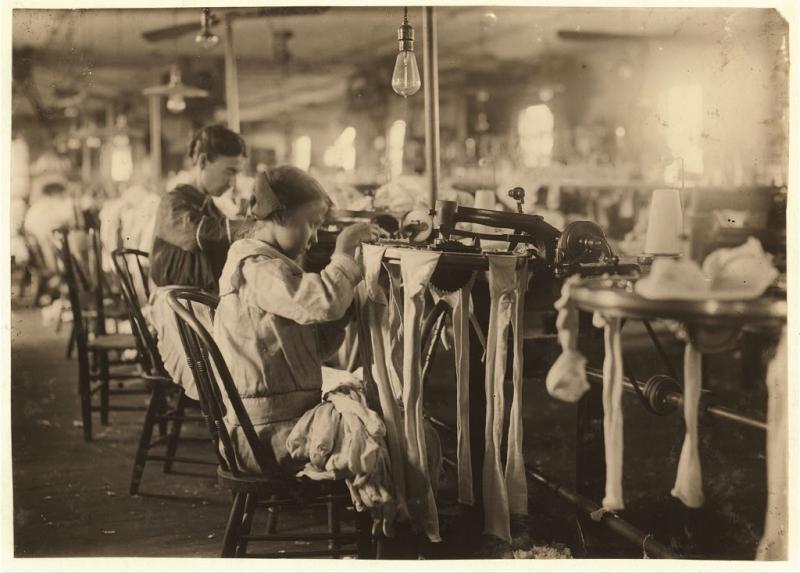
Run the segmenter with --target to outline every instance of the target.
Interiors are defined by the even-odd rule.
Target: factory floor
[[[230,501],[229,494],[217,486],[211,466],[204,470],[209,478],[164,474],[155,462],[147,466],[140,496],[128,496],[128,485],[143,412],[112,412],[109,426],[96,425],[94,442],[83,442],[79,421],[75,360],[65,360],[66,329],[57,334],[51,325],[42,325],[40,310],[14,309],[11,316],[12,363],[11,392],[14,523],[14,549],[16,557],[216,557],[219,553]],[[712,420],[701,423],[701,450],[707,506],[689,515],[670,494],[684,431],[680,415],[658,417],[647,412],[632,394],[625,394],[625,492],[627,507],[621,516],[686,557],[713,559],[752,559],[761,533],[766,487],[763,431]],[[517,557],[642,557],[642,548],[608,535],[599,527],[577,540],[574,509],[531,482],[529,517],[515,521],[512,546],[480,537],[480,523],[462,517],[462,509],[454,503],[455,480],[451,468],[445,472],[440,493],[442,544],[420,550],[430,558],[511,557],[516,549]],[[526,356],[528,374],[525,386],[525,463],[570,487],[574,485],[575,406],[558,402],[548,396],[539,374],[547,356]],[[710,358],[706,386],[719,395],[719,402],[764,420],[765,393],[761,379],[742,385],[738,356],[729,354]],[[451,355],[439,353],[425,397],[429,412],[448,422],[454,421]],[[662,371],[643,331],[630,326],[625,339],[626,358],[640,379]],[[284,531],[325,525],[325,516],[320,512],[309,511],[296,517],[281,517],[281,527]],[[680,364],[682,349],[666,332],[662,337],[675,364]],[[127,404],[144,405],[144,395],[124,397]],[[195,454],[212,456],[206,444],[198,444]],[[454,444],[443,434],[445,453],[451,456]],[[286,543],[281,549],[290,551],[299,547]],[[202,427],[192,430],[202,437]]]

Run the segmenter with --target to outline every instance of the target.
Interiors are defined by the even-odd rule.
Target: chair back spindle
[[[195,315],[192,304],[197,303],[204,305],[213,311],[218,303],[218,297],[193,288],[174,289],[168,293],[168,304],[175,314],[181,340],[205,410],[212,419],[225,455],[223,466],[235,477],[248,473],[238,464],[232,439],[225,423],[225,417],[228,413],[226,403],[232,408],[235,417],[245,436],[248,445],[258,465],[265,477],[274,479],[279,483],[287,480],[280,470],[272,450],[259,440],[251,420],[245,409],[229,370],[215,341]]]
[[[142,305],[147,303],[150,295],[145,262],[149,260],[149,254],[141,250],[123,248],[115,250],[112,254],[112,262],[120,283],[121,290],[128,312],[133,333],[136,340],[138,353],[141,367],[146,374],[167,378],[171,377],[166,371],[157,346],[157,342],[147,323],[142,310]]]

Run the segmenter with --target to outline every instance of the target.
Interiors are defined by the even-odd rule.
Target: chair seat
[[[243,474],[235,477],[230,471],[218,466],[217,475],[219,484],[235,492],[257,493],[261,495],[280,494],[285,494],[293,499],[307,503],[320,496],[339,495],[344,495],[348,493],[345,482],[341,480],[326,480],[316,481],[305,478],[295,478],[289,475],[284,479],[276,479],[260,474]]]
[[[87,346],[89,350],[119,350],[136,349],[137,347],[134,335],[129,333],[117,333],[113,334],[107,334],[98,336],[94,339],[88,342]]]

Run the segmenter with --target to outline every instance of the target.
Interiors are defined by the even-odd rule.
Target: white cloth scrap
[[[568,402],[577,402],[589,388],[585,370],[586,358],[578,351],[579,318],[579,311],[570,300],[570,289],[579,279],[578,275],[574,275],[565,281],[562,287],[561,296],[554,305],[558,312],[556,324],[560,344],[562,348],[562,352],[548,372],[546,379],[546,387],[549,394],[555,398]]]
[[[349,380],[324,395],[323,402],[305,413],[295,425],[287,438],[286,448],[294,460],[308,460],[306,467],[297,474],[315,480],[345,479],[357,511],[369,510],[373,516],[373,532],[380,530],[385,536],[393,536],[396,510],[391,466],[385,441],[386,429],[380,417],[367,406],[364,391],[355,388]]]

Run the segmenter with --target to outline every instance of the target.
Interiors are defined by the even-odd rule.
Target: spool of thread
[[[474,207],[481,209],[495,209],[496,201],[496,196],[494,191],[490,190],[477,190],[475,193]]]
[[[683,233],[683,216],[679,189],[662,189],[654,191],[651,200],[645,246],[645,253],[653,255],[679,256],[682,252],[681,238]]]
[[[496,197],[494,191],[488,190],[477,190],[475,193],[474,207],[480,209],[485,209],[494,210],[496,206]],[[472,228],[474,232],[487,233],[494,233],[497,231],[492,227],[486,226],[484,225],[474,224]]]

